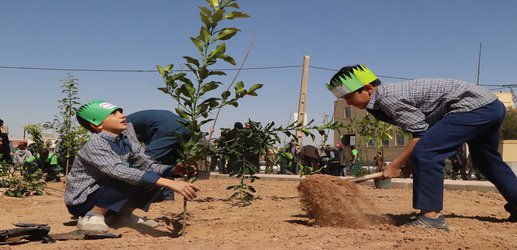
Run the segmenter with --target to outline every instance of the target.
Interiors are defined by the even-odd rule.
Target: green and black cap
[[[77,111],[77,115],[87,121],[96,126],[100,125],[112,112],[119,109],[122,113],[122,108],[121,108],[110,103],[102,100],[94,100],[81,106]]]

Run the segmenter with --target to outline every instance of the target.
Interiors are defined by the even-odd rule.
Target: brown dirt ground
[[[399,226],[416,211],[411,208],[412,189],[373,189],[371,183],[356,185],[349,191],[337,190],[320,182],[304,186],[313,190],[313,195],[321,191],[336,202],[327,201],[329,207],[344,206],[340,213],[331,214],[327,220],[333,221],[330,226],[320,220],[309,218],[302,206],[297,188],[300,182],[288,181],[258,180],[251,185],[257,189],[257,199],[248,207],[235,207],[226,199],[233,193],[224,189],[228,186],[238,183],[236,179],[212,179],[196,182],[202,189],[197,200],[189,203],[190,218],[186,236],[177,237],[181,222],[179,218],[182,210],[182,201],[172,201],[153,204],[147,216],[158,220],[161,224],[157,229],[147,230],[124,227],[113,229],[111,233],[122,234],[122,238],[116,239],[64,241],[48,244],[34,242],[13,246],[0,246],[1,249],[173,249],[318,249],[517,249],[517,225],[505,221],[508,215],[503,208],[505,202],[499,193],[482,193],[470,191],[445,191],[444,198],[445,209],[444,214],[452,230],[448,232]],[[75,230],[62,198],[63,183],[51,183],[46,195],[20,199],[0,195],[0,229],[14,228],[13,223],[21,222],[46,223],[51,226],[51,234],[63,233]],[[352,211],[358,207],[366,212],[366,221],[357,219],[358,213]],[[138,215],[145,215],[139,210]]]

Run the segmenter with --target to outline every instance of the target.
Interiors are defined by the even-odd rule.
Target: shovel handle
[[[370,174],[360,177],[355,178],[351,180],[352,182],[357,183],[362,182],[373,179],[379,178],[383,176],[383,172],[379,172],[371,174]]]

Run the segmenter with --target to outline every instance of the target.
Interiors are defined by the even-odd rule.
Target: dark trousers
[[[425,211],[443,211],[444,160],[454,155],[462,143],[467,142],[472,158],[473,166],[481,172],[487,179],[493,183],[511,207],[517,207],[517,178],[511,169],[502,159],[498,151],[500,135],[499,130],[505,115],[505,106],[497,100],[485,106],[470,112],[456,113],[447,115],[428,130],[415,146],[411,159],[414,167],[413,202],[413,208]]]
[[[160,163],[160,164],[173,165],[173,167],[176,162],[176,156],[174,148],[178,140],[173,137],[163,137],[150,141],[152,142],[148,145],[146,147],[145,153],[152,159]],[[161,200],[174,200],[174,191],[166,188],[163,188],[161,192]]]
[[[119,180],[109,179],[100,184],[100,188],[88,196],[86,202],[73,206],[67,206],[68,210],[72,215],[79,216],[83,216],[95,206],[110,209],[110,212],[120,213],[123,208],[139,208],[147,212],[151,203],[159,193],[160,188],[153,186],[141,185],[135,186]]]

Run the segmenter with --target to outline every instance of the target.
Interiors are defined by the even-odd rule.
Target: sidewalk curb
[[[446,179],[444,182],[444,189],[449,190],[462,190],[466,191],[489,192],[498,192],[495,186],[491,183],[487,181],[473,181],[453,180]],[[288,175],[266,174],[257,174],[256,176],[263,180],[291,181],[299,181],[304,178],[297,175]],[[394,188],[412,188],[413,180],[411,179],[397,178],[393,178],[391,185]],[[230,178],[228,174],[222,174],[211,172],[210,178],[219,179],[226,179]],[[373,181],[371,180],[360,184],[364,185],[373,185]]]

